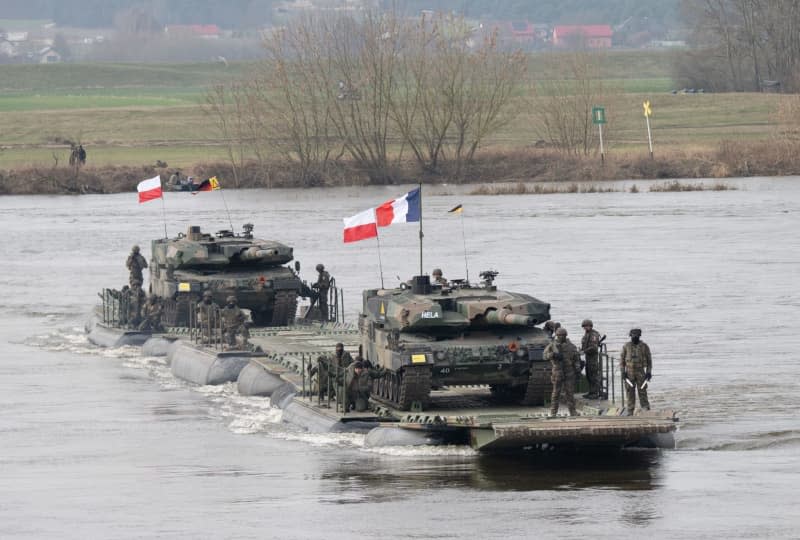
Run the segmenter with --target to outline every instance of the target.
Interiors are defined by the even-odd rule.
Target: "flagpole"
[[[420,209],[419,224],[419,241],[420,271],[419,275],[421,276],[425,274],[423,274],[423,239],[424,235],[422,225],[423,227],[422,208],[422,182],[420,179],[419,186]]]
[[[380,247],[379,234],[376,233],[376,239],[378,255],[379,263],[379,267],[381,283],[381,289],[384,289],[384,279],[382,267],[382,260]]]
[[[164,199],[163,190],[162,193],[161,197],[162,205],[162,209],[164,228],[165,235],[165,239],[169,238],[168,237],[166,219],[166,215]]]
[[[468,267],[467,252],[465,234],[465,230],[463,212],[463,208],[461,214],[462,236],[464,252],[465,266],[466,278],[466,282],[469,283],[469,276]]]
[[[230,229],[233,234],[234,230],[234,229],[229,211],[225,200],[222,188],[220,187],[219,191],[222,198],[226,213],[229,219]]]

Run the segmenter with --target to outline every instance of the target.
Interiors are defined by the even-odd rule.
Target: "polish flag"
[[[387,201],[375,209],[377,220],[377,225],[381,227],[388,226],[395,223],[419,222],[421,213],[420,188],[411,191],[399,198]]]
[[[375,213],[375,208],[370,209],[359,213],[351,217],[343,219],[344,225],[344,233],[343,237],[344,243],[354,242],[378,236]]]
[[[150,179],[144,180],[137,185],[137,189],[139,198],[139,203],[147,202],[147,201],[163,197],[160,175]]]

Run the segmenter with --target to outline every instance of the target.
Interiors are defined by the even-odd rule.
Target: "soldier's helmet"
[[[231,295],[226,298],[226,302],[229,303],[236,303],[236,297],[232,295]]]
[[[214,295],[213,294],[211,291],[207,290],[203,292],[203,298],[210,298]]]
[[[338,351],[339,350],[344,348],[343,343],[339,342],[340,343],[336,343],[335,347]]]
[[[443,274],[442,270],[438,268],[437,268],[433,270],[432,275],[435,277],[441,277]]]
[[[362,361],[356,361],[354,364],[354,369],[363,369],[364,367],[364,365]]]
[[[567,336],[567,330],[564,328],[559,327],[556,331],[555,334],[557,336]]]
[[[132,280],[131,283],[132,286],[141,286],[142,284],[142,282],[138,280]]]
[[[316,269],[318,272],[322,272],[324,269],[324,265],[322,264],[318,264],[316,265]]]
[[[140,248],[139,245],[133,245],[132,247],[132,251],[135,253],[139,253],[140,252]]]
[[[593,323],[592,320],[588,319],[584,319],[581,324],[582,327],[593,327]]]
[[[631,337],[638,336],[640,337],[642,333],[641,329],[637,328],[634,328],[630,330],[629,335]]]

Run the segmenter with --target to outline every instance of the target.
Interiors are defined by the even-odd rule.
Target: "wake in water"
[[[365,448],[365,434],[341,432],[331,433],[309,433],[296,426],[282,422],[282,411],[272,406],[269,397],[243,396],[237,392],[236,382],[219,385],[195,386],[174,377],[165,357],[142,356],[140,347],[126,346],[114,349],[99,347],[91,343],[83,329],[78,327],[67,327],[44,334],[31,336],[21,341],[24,345],[54,352],[67,352],[79,355],[90,355],[119,360],[125,368],[143,370],[164,390],[184,389],[203,395],[209,403],[209,416],[225,421],[230,432],[243,435],[265,434],[271,437],[291,441],[297,441],[315,446],[334,446],[360,450],[374,454],[390,456],[474,456],[479,454],[468,446],[421,446]]]

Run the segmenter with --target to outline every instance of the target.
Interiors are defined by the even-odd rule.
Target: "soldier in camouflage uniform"
[[[149,298],[147,303],[144,308],[143,319],[138,328],[139,331],[146,332],[159,332],[163,331],[163,327],[161,323],[163,308],[158,296],[152,294]]]
[[[551,398],[551,416],[555,416],[558,412],[560,399],[562,395],[569,410],[570,416],[577,416],[574,397],[576,371],[580,364],[580,355],[577,348],[567,337],[567,331],[563,328],[558,328],[555,333],[555,340],[548,344],[544,351],[544,359],[552,363],[552,372],[551,379],[553,386]]]
[[[384,370],[380,368],[366,368],[361,360],[351,364],[346,370],[347,390],[347,397],[345,401],[347,411],[354,410],[358,412],[362,412],[368,410],[368,404],[373,383],[373,379],[379,378],[384,375]]]
[[[448,286],[448,281],[443,277],[443,273],[441,269],[437,268],[432,271],[433,283],[438,284],[444,287]]]
[[[132,280],[128,295],[128,313],[127,322],[131,328],[138,328],[142,320],[142,316],[147,298],[145,293],[141,287],[142,283],[138,280]]]
[[[213,296],[212,291],[204,291],[202,300],[197,304],[196,308],[197,324],[201,330],[203,343],[208,344],[212,342],[211,337],[217,325],[217,316],[218,306],[213,300]]]
[[[543,327],[544,330],[547,334],[551,341],[554,337],[556,332],[561,326],[559,322],[553,321],[546,321]]]
[[[620,366],[626,392],[626,414],[630,415],[634,412],[635,406],[636,391],[638,390],[640,405],[643,410],[650,410],[646,387],[642,386],[652,378],[652,362],[651,353],[648,345],[640,340],[642,330],[634,327],[629,333],[631,340],[623,346],[620,356]]]
[[[328,320],[328,296],[331,283],[331,276],[325,269],[323,264],[317,264],[316,269],[318,272],[318,281],[311,286],[318,292],[318,303],[323,322]]]
[[[582,338],[581,345],[581,351],[585,356],[585,363],[586,375],[589,385],[589,392],[583,396],[589,399],[597,399],[600,397],[601,385],[599,353],[600,341],[600,335],[597,331],[593,329],[593,322],[588,319],[584,319],[581,325],[585,332]]]
[[[330,388],[331,397],[336,396],[336,386],[342,384],[344,370],[350,366],[353,362],[353,358],[349,352],[345,351],[343,343],[337,343],[335,347],[335,353],[333,357],[323,356],[318,357],[317,365],[309,365],[309,373],[311,377],[317,374],[317,389],[320,399],[324,398]]]
[[[249,334],[246,324],[247,317],[243,311],[238,307],[236,297],[232,295],[227,297],[226,302],[226,306],[221,310],[220,315],[222,323],[222,334],[223,340],[228,348],[236,348],[237,345],[236,340],[237,336],[242,336],[242,348],[248,344]]]
[[[138,245],[134,245],[131,252],[127,258],[126,265],[130,272],[129,281],[132,287],[134,281],[138,281],[140,285],[144,282],[143,275],[143,269],[148,267],[146,260],[140,253],[140,249]]]

